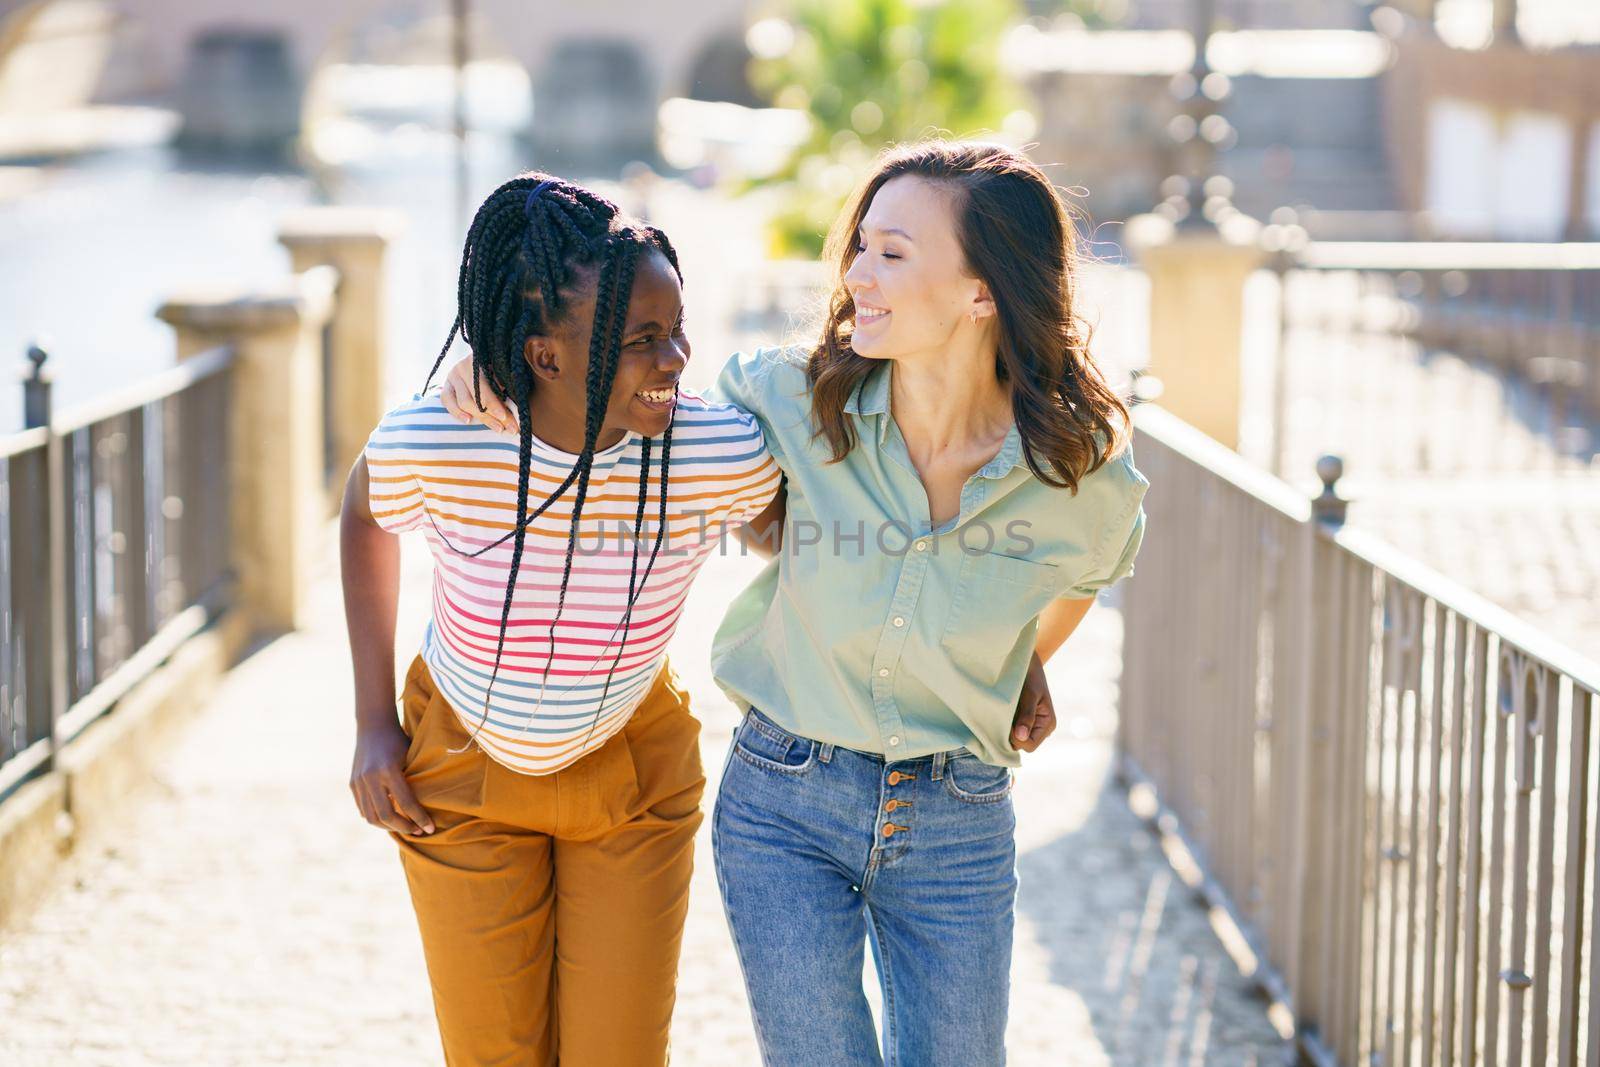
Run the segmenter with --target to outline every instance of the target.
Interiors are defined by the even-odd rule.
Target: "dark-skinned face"
[[[614,383],[597,447],[609,447],[628,429],[652,438],[666,432],[676,403],[676,386],[691,353],[683,328],[682,290],[676,273],[662,253],[649,248],[638,255]],[[535,412],[541,408],[567,422],[570,413],[580,442],[587,405],[586,386],[591,336],[594,329],[596,270],[583,277],[581,292],[569,300],[565,321],[547,336],[529,338],[524,352],[538,379]],[[541,402],[547,399],[557,401],[552,410]]]

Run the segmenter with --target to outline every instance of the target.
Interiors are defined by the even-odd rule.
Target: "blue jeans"
[[[759,1044],[766,1067],[893,1065],[984,1067],[1003,1064],[1016,885],[1012,775],[1007,768],[986,765],[963,749],[899,762],[798,737],[752,710],[735,734],[714,811],[713,836],[716,873],[750,999]],[[864,945],[870,941],[882,986],[884,1026],[881,1055],[862,983]]]

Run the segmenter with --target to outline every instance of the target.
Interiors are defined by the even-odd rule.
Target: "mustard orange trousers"
[[[688,695],[667,664],[626,726],[601,747],[560,772],[536,776],[514,772],[467,743],[470,733],[437,690],[420,656],[408,671],[403,698],[403,722],[410,739],[404,774],[437,827],[429,836],[394,834],[417,915],[446,1063],[453,1067],[513,1065],[579,1067],[659,1067],[665,1062],[704,778],[698,747],[699,723],[689,714]]]

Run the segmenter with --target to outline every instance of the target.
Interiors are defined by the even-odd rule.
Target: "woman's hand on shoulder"
[[[473,365],[471,357],[462,357],[450,367],[441,386],[441,401],[448,412],[463,423],[477,422],[501,432],[514,433],[517,428],[515,411],[485,386],[479,389],[483,405],[481,410],[474,396]]]

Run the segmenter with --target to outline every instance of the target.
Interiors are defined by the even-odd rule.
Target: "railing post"
[[[45,367],[49,354],[36,344],[28,346],[27,356],[30,366],[23,383],[24,403],[23,428],[28,429],[49,425],[53,376]]]
[[[1492,0],[1492,20],[1493,38],[1496,43],[1515,44],[1521,42],[1517,27],[1518,5],[1517,0]]]
[[[1306,231],[1297,224],[1274,223],[1264,227],[1261,236],[1261,246],[1266,255],[1265,264],[1274,274],[1277,284],[1276,324],[1272,362],[1272,396],[1266,433],[1268,468],[1274,476],[1282,478],[1284,473],[1289,399],[1289,337],[1291,330],[1291,311],[1288,299],[1290,271],[1295,267],[1299,253],[1307,243]]]
[[[322,206],[300,209],[283,218],[278,239],[288,250],[296,273],[321,265],[333,266],[339,273],[338,297],[331,321],[331,339],[326,378],[329,394],[326,398],[330,464],[335,502],[345,474],[359,456],[368,435],[386,411],[385,323],[386,263],[389,246],[402,230],[404,218],[386,210]]]
[[[232,565],[238,577],[237,602],[261,629],[276,632],[295,628],[302,622],[320,523],[326,512],[321,391],[322,330],[331,313],[337,274],[331,267],[319,267],[292,278],[274,291],[247,293],[199,293],[168,301],[156,313],[176,330],[179,360],[221,345],[233,346],[238,354],[232,375],[231,465],[227,477],[232,525]]]
[[[1334,554],[1321,551],[1323,529],[1342,525],[1346,506],[1334,487],[1344,468],[1340,457],[1324,454],[1315,466],[1324,491],[1312,502],[1312,519],[1303,525],[1298,580],[1302,605],[1295,658],[1303,665],[1294,699],[1304,717],[1294,773],[1298,795],[1295,857],[1290,867],[1296,885],[1294,925],[1298,938],[1290,980],[1297,1028],[1302,1031],[1302,1044],[1319,1045],[1318,1053],[1337,1047],[1340,1035],[1322,1032],[1338,1022],[1327,1015],[1336,984],[1349,978],[1331,970],[1336,955],[1331,924],[1338,822],[1330,803],[1343,768],[1339,765],[1337,685],[1340,657],[1339,635],[1344,631]]]
[[[67,587],[65,537],[65,502],[63,498],[63,440],[52,432],[47,436],[44,483],[46,536],[25,576],[21,567],[13,568],[13,580],[25,580],[37,588],[43,584],[42,595],[25,598],[45,615],[37,631],[47,644],[48,675],[42,680],[46,688],[45,706],[48,717],[47,729],[38,732],[50,739],[41,771],[51,770],[59,747],[59,727],[68,705],[68,649],[71,637],[66,601]],[[29,369],[24,381],[24,429],[51,426],[53,374],[46,367],[48,353],[36,343],[28,348]]]

